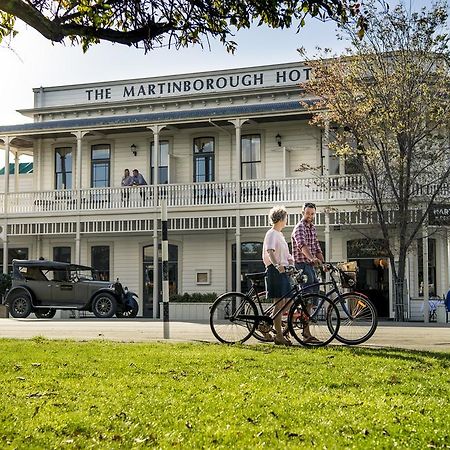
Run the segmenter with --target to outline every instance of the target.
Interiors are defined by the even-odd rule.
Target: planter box
[[[7,306],[3,304],[0,304],[0,318],[8,318],[9,316],[9,311]]]
[[[180,321],[209,322],[210,314],[210,308],[212,305],[212,303],[193,303],[169,302],[169,320],[174,321]],[[160,303],[160,318],[163,319],[163,303]],[[263,309],[267,308],[271,303],[263,303]]]
[[[198,321],[205,322],[209,321],[210,307],[213,303],[189,303],[169,302],[169,319],[172,321]],[[160,303],[160,317],[163,318],[163,303]]]

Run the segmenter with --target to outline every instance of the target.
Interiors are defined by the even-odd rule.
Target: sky
[[[336,37],[336,25],[331,21],[323,23],[316,19],[308,18],[305,27],[297,34],[295,29],[285,30],[276,30],[260,27],[239,31],[233,40],[238,41],[238,48],[234,55],[227,53],[225,49],[219,42],[211,41],[211,48],[197,46],[184,49],[157,49],[145,54],[143,50],[116,44],[104,43],[92,47],[84,54],[79,46],[52,44],[31,28],[20,22],[18,27],[19,33],[11,42],[9,49],[4,43],[0,45],[0,125],[28,123],[30,119],[16,112],[16,110],[33,107],[33,88],[136,78],[243,67],[299,61],[300,57],[296,48],[303,47],[312,54],[315,47],[331,47],[337,54],[346,45]],[[430,3],[424,0],[406,0],[415,7]]]

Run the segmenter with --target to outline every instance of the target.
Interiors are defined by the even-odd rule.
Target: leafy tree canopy
[[[330,145],[331,149],[348,161],[352,161],[365,181],[363,187],[356,187],[371,200],[391,261],[394,277],[403,280],[407,252],[427,218],[432,205],[448,201],[450,162],[449,134],[450,112],[450,60],[447,3],[440,2],[412,13],[401,4],[391,9],[385,2],[370,0],[366,4],[364,14],[367,21],[367,30],[361,40],[357,31],[349,22],[342,27],[343,36],[349,40],[350,47],[344,56],[332,57],[330,52],[322,53],[312,62],[314,78],[305,88],[319,99],[315,121],[321,125],[330,124],[335,140]],[[399,261],[398,269],[393,261]]]
[[[54,42],[61,42],[67,37],[74,45],[81,44],[84,52],[92,45],[104,40],[136,47],[142,46],[146,52],[162,45],[181,47],[201,43],[210,37],[217,38],[226,46],[227,50],[233,52],[237,44],[230,39],[233,35],[233,30],[250,27],[254,22],[258,25],[265,24],[274,28],[286,28],[298,23],[298,28],[304,25],[305,18],[309,15],[323,20],[330,19],[343,23],[353,17],[358,21],[360,30],[364,30],[364,20],[360,13],[360,6],[358,0],[309,0],[265,1],[209,0],[204,1],[166,0],[103,0],[99,1],[83,0],[0,0],[0,41],[7,36],[14,36],[16,19],[21,20],[35,29],[46,38]]]

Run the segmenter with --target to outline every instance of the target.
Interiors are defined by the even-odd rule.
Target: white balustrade
[[[340,176],[255,180],[180,184],[157,185],[158,206],[161,199],[166,199],[168,207],[181,208],[203,206],[235,206],[238,200],[243,205],[267,204],[267,206],[277,204],[293,204],[298,205],[306,201],[319,202],[343,202],[350,200],[367,199],[364,189],[363,177],[357,175]],[[77,190],[63,190],[9,193],[7,200],[7,210],[3,212],[4,202],[4,194],[0,193],[0,211],[7,214],[48,213],[57,213],[71,211],[87,212],[148,209],[154,207],[155,187],[151,185],[142,186],[93,188]],[[449,187],[444,185],[443,192],[448,193]]]

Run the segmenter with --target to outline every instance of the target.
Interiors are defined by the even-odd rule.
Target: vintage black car
[[[39,318],[50,318],[54,316],[57,309],[89,311],[99,318],[109,318],[115,315],[119,317],[135,317],[139,311],[134,292],[124,290],[119,281],[113,282],[100,280],[97,273],[91,267],[67,263],[43,260],[13,260],[12,286],[5,296],[4,303],[8,306],[10,315],[16,318],[24,318],[33,313]]]

